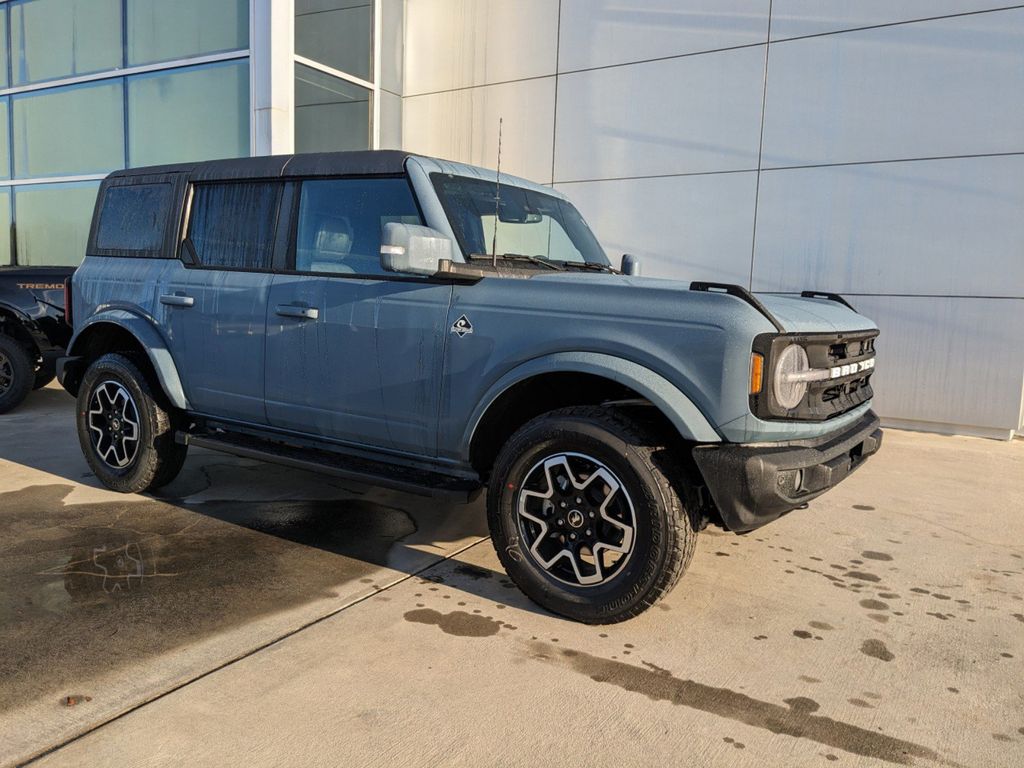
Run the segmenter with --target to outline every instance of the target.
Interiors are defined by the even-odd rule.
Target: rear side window
[[[295,270],[303,272],[370,275],[385,274],[380,264],[380,249],[383,226],[390,222],[421,224],[421,218],[407,180],[403,178],[385,178],[322,179],[302,182],[296,235]]]
[[[236,182],[228,183],[198,184],[194,187],[187,238],[200,265],[213,268],[262,270],[271,268],[280,182]]]
[[[105,191],[97,229],[95,247],[102,251],[132,252],[129,255],[157,257],[162,249],[172,198],[172,185],[168,183],[147,183],[107,187]]]

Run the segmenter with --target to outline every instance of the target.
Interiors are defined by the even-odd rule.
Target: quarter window
[[[200,264],[207,267],[234,269],[269,269],[271,265],[277,214],[279,183],[244,182],[195,185],[193,194],[188,235],[188,240]]]
[[[113,251],[158,252],[162,246],[171,202],[172,186],[167,183],[154,183],[110,187],[104,192],[102,209],[97,230],[95,247],[100,250]]]
[[[380,265],[381,236],[384,225],[391,222],[418,224],[422,222],[407,180],[403,178],[309,180],[302,184],[296,240],[295,266],[297,271],[371,275],[385,273]]]

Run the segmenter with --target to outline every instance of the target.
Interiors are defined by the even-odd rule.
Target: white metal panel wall
[[[494,167],[499,116],[505,120],[502,168],[556,186],[575,199],[614,259],[626,251],[644,256],[646,274],[734,281],[764,291],[839,290],[881,326],[878,410],[893,423],[1004,436],[1021,425],[1024,372],[1024,120],[1024,9],[978,0],[861,0],[857,3],[796,0],[406,0],[404,147]]]

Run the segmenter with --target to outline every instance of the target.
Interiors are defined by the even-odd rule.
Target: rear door
[[[182,379],[184,389],[193,410],[211,416],[257,424],[266,424],[264,397],[265,333],[277,218],[283,184],[277,181],[202,182],[193,186],[181,258],[165,275],[159,299],[166,326],[171,329],[170,347]]]
[[[266,396],[268,420],[273,426],[370,447],[431,456],[436,453],[437,412],[442,368],[445,321],[452,292],[451,285],[429,279],[385,273],[380,266],[380,242],[383,225],[389,222],[421,223],[421,218],[406,177],[355,178],[303,180],[298,189],[287,269],[275,276],[269,299],[267,333]]]

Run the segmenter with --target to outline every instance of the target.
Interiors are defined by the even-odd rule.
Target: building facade
[[[0,243],[0,263],[74,263],[80,259],[98,178],[116,168],[187,159],[369,147],[400,148],[495,167],[502,120],[502,169],[554,186],[577,202],[611,255],[639,254],[647,275],[735,282],[757,291],[792,293],[808,288],[841,292],[882,327],[876,406],[891,425],[1007,438],[1024,427],[1024,8],[985,0],[190,0],[10,0],[1,4],[0,115],[9,129],[0,147],[0,220],[11,224],[10,244]]]

